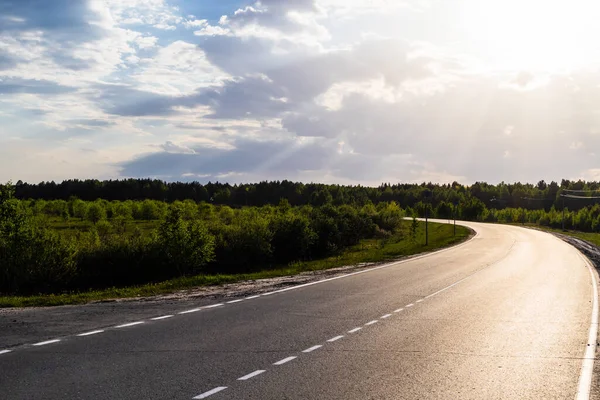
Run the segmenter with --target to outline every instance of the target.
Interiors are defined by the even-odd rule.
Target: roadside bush
[[[205,225],[199,221],[194,221],[188,222],[183,220],[180,208],[173,208],[158,230],[157,240],[155,244],[159,253],[159,258],[162,262],[164,269],[168,271],[172,270],[179,276],[202,272],[204,266],[205,266],[214,259],[215,241],[214,236],[211,235]]]
[[[75,276],[74,249],[72,242],[68,242],[54,233],[44,229],[35,228],[22,231],[8,239],[0,239],[0,291],[7,293],[48,293],[57,287],[65,287],[69,285]]]
[[[378,213],[375,217],[375,222],[381,229],[386,230],[391,232],[395,232],[399,228],[402,223],[403,219],[405,215],[403,211],[394,201],[390,203],[381,203],[380,208]]]
[[[79,249],[77,260],[77,281],[75,286],[79,289],[88,289],[130,285],[150,282],[162,279],[169,276],[158,269],[156,257],[157,253],[154,244],[155,237],[138,237],[122,238],[118,236],[113,236],[102,242],[95,240],[96,232],[92,232],[83,237],[88,244]]]
[[[317,239],[317,234],[311,229],[310,222],[306,217],[287,212],[278,216],[272,220],[269,227],[273,235],[272,241],[273,257],[275,262],[280,263],[288,263],[291,261],[305,260],[310,258],[310,250]]]
[[[74,246],[56,234],[34,224],[29,217],[19,210],[18,204],[13,198],[13,188],[9,185],[0,185],[0,293],[30,293],[45,292],[54,288],[59,284],[65,284],[71,281],[74,276],[75,266],[73,258],[74,252]]]
[[[214,257],[214,238],[200,221],[187,222],[182,219],[178,208],[174,208],[169,214],[156,233],[144,236],[138,233],[128,237],[113,235],[104,240],[99,240],[97,232],[93,230],[80,238],[83,245],[78,258],[78,286],[91,288],[138,284],[163,280],[203,272],[205,267]]]
[[[314,208],[311,214],[311,228],[316,233],[317,237],[312,249],[312,253],[316,258],[335,253],[341,249],[342,241],[342,236],[336,220],[338,216],[336,211],[331,205],[319,208]]]
[[[231,225],[215,223],[210,226],[211,233],[216,236],[216,262],[211,265],[212,272],[232,273],[252,271],[263,268],[271,262],[273,251],[271,243],[273,235],[269,227],[269,221],[265,218],[258,216],[251,217],[244,213],[239,213]]]

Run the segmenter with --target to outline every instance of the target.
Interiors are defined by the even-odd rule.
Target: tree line
[[[481,182],[465,186],[457,182],[449,184],[383,184],[377,187],[373,187],[290,182],[286,180],[233,185],[227,183],[171,182],[149,179],[125,179],[121,180],[66,180],[60,183],[50,182],[30,184],[19,181],[15,186],[15,196],[19,199],[69,200],[75,198],[88,201],[99,199],[109,200],[153,200],[168,202],[189,200],[233,207],[275,205],[284,198],[293,206],[309,205],[318,206],[329,204],[337,206],[347,204],[361,206],[370,203],[389,202],[393,201],[405,207],[414,207],[426,198],[426,192],[432,195],[426,200],[435,209],[440,203],[465,204],[478,199],[489,209],[520,208],[529,210],[559,208],[564,205],[573,211],[596,204],[596,199],[566,199],[560,196],[567,191],[576,191],[589,194],[600,191],[600,182],[575,181],[563,179],[560,183],[540,181],[536,184],[524,183],[500,183],[495,185]]]

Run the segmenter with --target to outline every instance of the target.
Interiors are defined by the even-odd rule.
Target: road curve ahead
[[[141,320],[58,338],[0,353],[0,398],[5,399],[242,399],[571,399],[577,396],[584,355],[590,356],[588,338],[593,313],[595,285],[586,262],[575,249],[549,234],[510,226],[464,223],[477,231],[477,236],[466,243],[447,250],[354,275],[280,292],[166,316],[157,315]],[[586,365],[583,376],[584,383],[590,380]],[[586,398],[587,384],[578,398]]]

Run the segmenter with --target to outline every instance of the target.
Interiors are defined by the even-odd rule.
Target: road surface
[[[352,275],[253,298],[243,298],[173,311],[172,305],[162,314],[153,308],[150,315],[122,315],[121,323],[109,326],[88,326],[89,331],[66,332],[62,336],[4,349],[0,340],[0,399],[212,399],[570,399],[577,398],[582,379],[580,398],[586,398],[595,344],[588,341],[595,299],[595,277],[577,250],[549,234],[510,226],[464,223],[477,231],[477,236],[460,246]]]

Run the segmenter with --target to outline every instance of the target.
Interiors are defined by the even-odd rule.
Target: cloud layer
[[[600,136],[600,73],[593,63],[567,71],[496,68],[475,50],[454,45],[462,39],[453,25],[423,30],[412,24],[396,24],[384,21],[431,21],[442,6],[434,1],[391,2],[316,0],[241,2],[200,2],[164,0],[100,1],[72,1],[4,0],[0,5],[0,179],[39,181],[78,178],[158,177],[169,180],[216,180],[232,182],[283,179],[375,184],[384,181],[505,181],[597,177]],[[444,28],[449,37],[442,38],[436,30]]]

